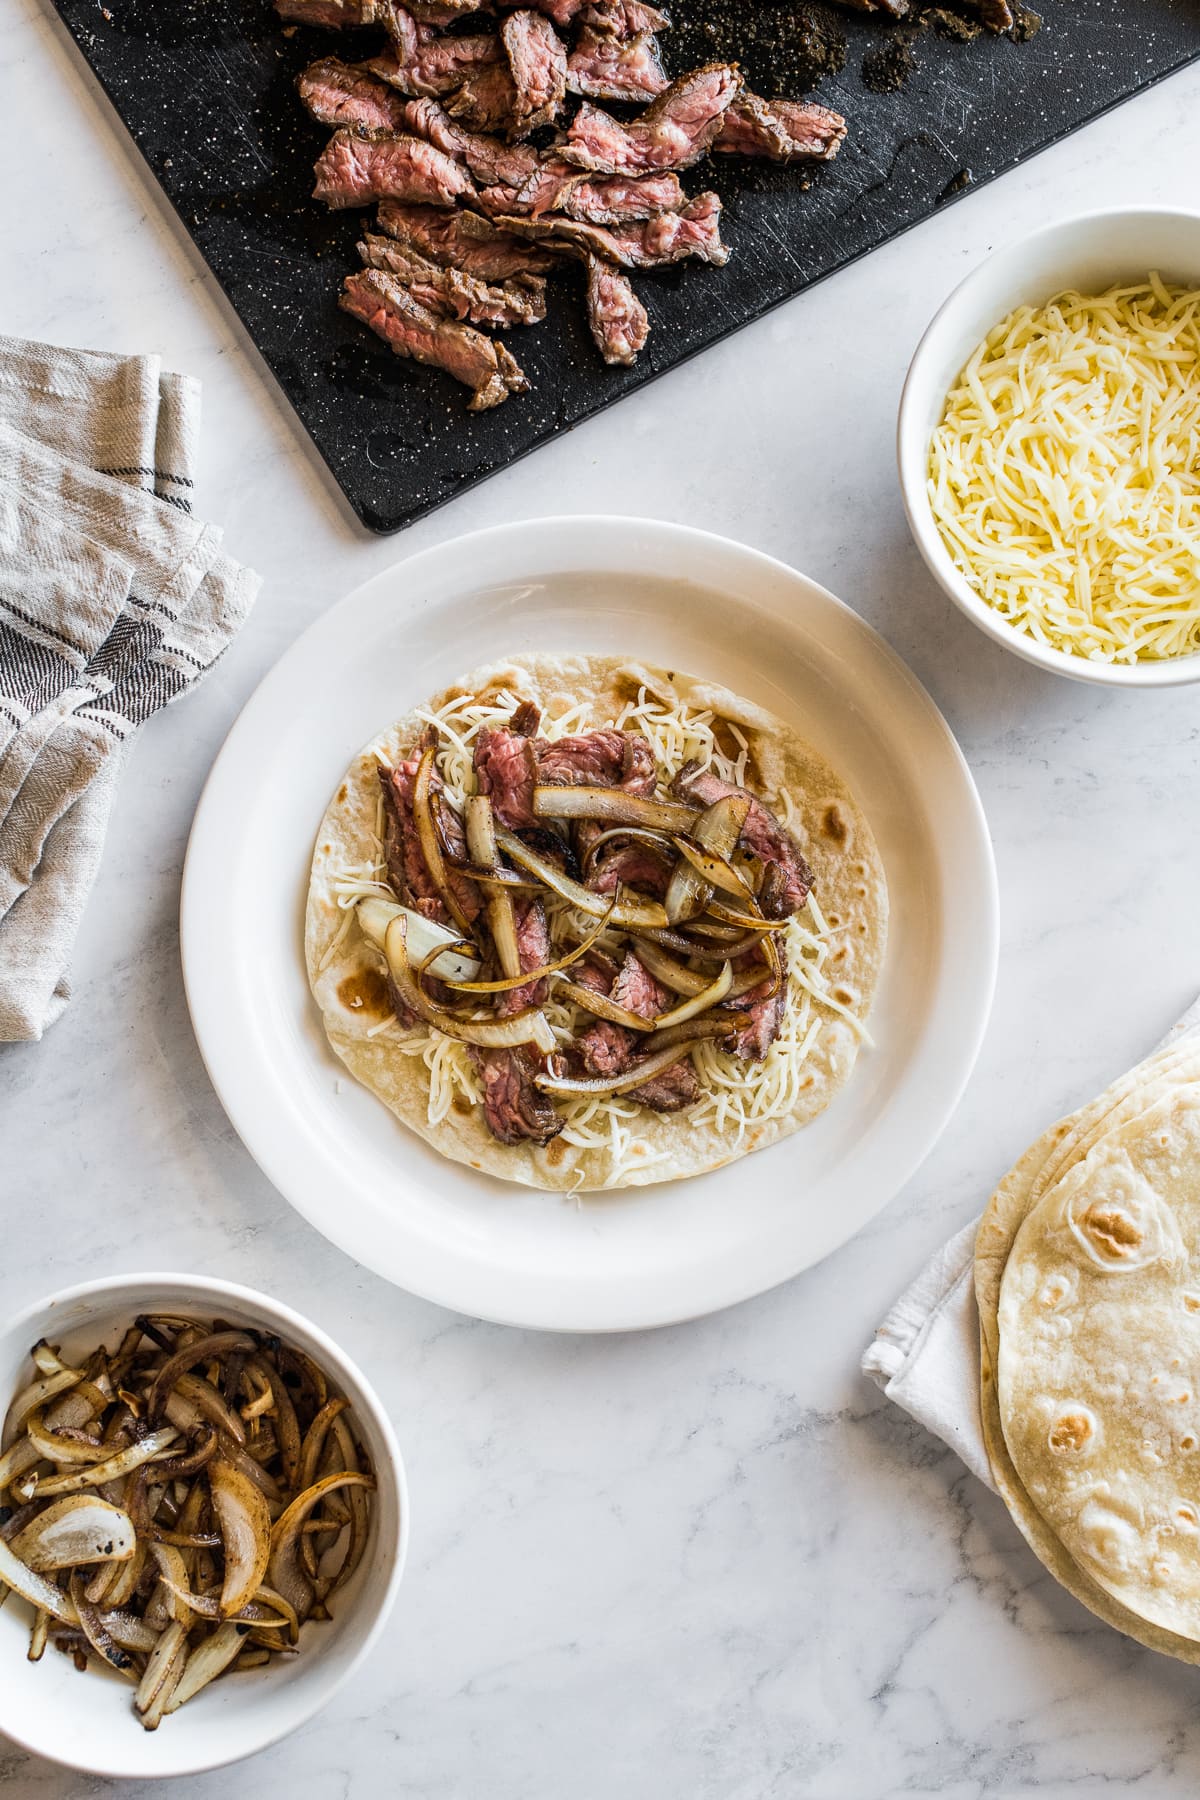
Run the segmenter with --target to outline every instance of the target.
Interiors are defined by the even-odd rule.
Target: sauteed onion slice
[[[155,1315],[139,1317],[111,1356],[102,1345],[76,1368],[64,1363],[50,1344],[35,1347],[36,1376],[9,1412],[18,1433],[0,1463],[0,1592],[32,1608],[29,1655],[36,1662],[49,1639],[84,1668],[93,1657],[136,1683],[135,1712],[147,1730],[227,1670],[302,1652],[304,1621],[329,1617],[329,1598],[350,1580],[368,1547],[374,1480],[354,1433],[347,1401],[334,1393],[316,1363],[268,1334],[223,1322]],[[275,1558],[280,1580],[267,1586],[266,1575]]]

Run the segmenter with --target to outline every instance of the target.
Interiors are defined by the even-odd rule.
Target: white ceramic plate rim
[[[353,1257],[415,1294],[474,1316],[523,1327],[589,1332],[647,1328],[697,1317],[761,1293],[798,1273],[843,1243],[886,1205],[928,1153],[954,1110],[976,1059],[990,1010],[998,955],[996,876],[986,821],[969,770],[948,727],[925,691],[884,641],[842,602],[783,563],[727,539],[668,522],[591,515],[511,523],[447,542],[382,572],[332,608],[292,646],[251,697],[215,763],[197,810],[184,871],[180,939],[187,995],[202,1057],[230,1119],[261,1168],[304,1217]],[[333,1163],[314,1168],[325,1147],[311,1138],[255,1045],[262,1028],[231,970],[230,934],[243,929],[228,891],[230,856],[246,782],[261,769],[298,696],[315,694],[346,638],[369,641],[394,621],[396,588],[418,596],[423,582],[477,589],[486,570],[489,583],[526,582],[579,569],[615,580],[646,568],[663,580],[689,577],[728,598],[744,626],[760,617],[801,646],[817,642],[844,673],[858,665],[885,688],[908,733],[917,735],[947,830],[937,841],[939,896],[954,895],[942,914],[945,967],[932,1007],[937,1016],[918,1043],[903,1098],[871,1141],[839,1199],[838,1215],[810,1219],[806,1231],[790,1225],[786,1242],[763,1241],[736,1258],[663,1282],[630,1280],[618,1293],[581,1273],[566,1287],[533,1271],[498,1271],[448,1245],[417,1236],[400,1210],[387,1215],[387,1245],[357,1192],[341,1190]],[[432,626],[415,599],[409,616],[414,633]],[[785,1159],[804,1133],[759,1156]],[[582,626],[576,641],[555,648],[588,648]],[[757,1156],[732,1165],[742,1171],[759,1165]],[[663,1189],[622,1190],[649,1197]],[[396,708],[422,697],[399,695]],[[480,658],[467,653],[459,672]]]
[[[370,1410],[372,1424],[383,1443],[394,1478],[400,1528],[385,1591],[378,1601],[375,1616],[364,1637],[302,1716],[264,1733],[258,1743],[223,1754],[220,1730],[213,1730],[213,1753],[201,1760],[191,1756],[177,1766],[150,1768],[114,1757],[88,1758],[73,1751],[68,1738],[61,1748],[53,1747],[6,1715],[3,1734],[30,1753],[67,1768],[109,1780],[173,1780],[206,1773],[258,1754],[300,1729],[328,1705],[372,1652],[389,1620],[405,1570],[410,1534],[410,1504],[405,1465],[391,1422],[375,1390],[356,1363],[313,1321],[263,1292],[216,1277],[151,1270],[128,1271],[82,1283],[46,1295],[26,1307],[5,1329],[5,1341],[31,1330],[46,1330],[48,1314],[65,1313],[75,1302],[117,1302],[126,1287],[188,1290],[197,1309],[218,1308],[221,1302],[276,1325],[282,1334],[314,1344],[326,1370],[344,1370]],[[132,1712],[119,1723],[128,1728],[132,1747],[141,1742]],[[11,1396],[5,1394],[0,1411],[7,1407]],[[313,1655],[320,1656],[320,1644],[313,1646]]]
[[[1059,219],[1012,243],[994,249],[950,293],[928,325],[915,350],[903,386],[897,421],[897,459],[903,504],[912,536],[928,569],[946,593],[985,634],[1008,651],[1045,670],[1094,685],[1139,689],[1170,687],[1200,682],[1200,653],[1168,662],[1115,665],[1096,663],[1038,643],[1015,630],[969,586],[948,553],[930,508],[926,486],[927,433],[923,419],[930,382],[926,368],[961,321],[974,317],[976,295],[988,286],[999,268],[1018,268],[1042,249],[1072,233],[1090,229],[1113,235],[1113,268],[1120,263],[1119,229],[1128,222],[1200,225],[1200,214],[1181,208],[1127,207],[1096,210]],[[991,327],[983,323],[979,338]]]

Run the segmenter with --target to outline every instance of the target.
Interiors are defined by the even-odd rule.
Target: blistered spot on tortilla
[[[347,784],[343,782],[337,794],[337,803],[342,803],[347,799],[348,788]]]
[[[460,1094],[454,1096],[451,1104],[454,1111],[461,1116],[468,1116],[472,1110],[472,1102],[465,1096]]]
[[[545,1150],[546,1160],[552,1167],[556,1167],[564,1158],[566,1147],[564,1140],[560,1137],[556,1137],[548,1143]]]
[[[849,835],[849,824],[836,802],[832,802],[826,806],[822,815],[820,828],[823,835],[836,844],[843,845],[847,842]]]
[[[389,1016],[393,1010],[386,979],[379,970],[369,967],[353,971],[339,983],[336,991],[338,1002],[350,1012],[382,1018]]]
[[[855,996],[850,990],[844,987],[838,987],[833,990],[833,997],[839,1004],[847,1006],[853,1003]]]

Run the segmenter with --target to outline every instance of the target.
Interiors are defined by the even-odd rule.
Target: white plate
[[[698,1316],[767,1290],[830,1253],[887,1204],[937,1140],[971,1071],[990,1008],[998,950],[995,872],[985,819],[966,763],[930,698],[881,639],[842,603],[790,568],[738,544],[669,523],[587,517],[520,523],[458,539],[392,567],[340,603],[299,640],[264,681],[237,721],[208,779],[191,836],[183,886],[182,951],[189,1005],[205,1064],[234,1125],[263,1170],[306,1218],[350,1255],[413,1292],[471,1315],[533,1328],[598,1331],[649,1327]],[[308,991],[300,937],[313,836],[327,802],[358,748],[413,705],[477,664],[518,652],[550,649],[625,654],[710,677],[767,706],[825,752],[865,809],[884,858],[892,906],[886,967],[870,1023],[878,1048],[863,1053],[850,1083],[816,1123],[773,1148],[702,1177],[576,1201],[485,1178],[437,1155],[347,1075],[329,1048]]]

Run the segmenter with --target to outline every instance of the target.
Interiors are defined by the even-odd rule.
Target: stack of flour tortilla
[[[1153,1055],[1080,1111],[1054,1125],[1031,1147],[1001,1184],[983,1215],[976,1244],[975,1279],[981,1326],[981,1410],[985,1440],[996,1485],[1032,1549],[1055,1577],[1101,1618],[1144,1644],[1189,1662],[1200,1663],[1200,1043],[1193,1037]]]

